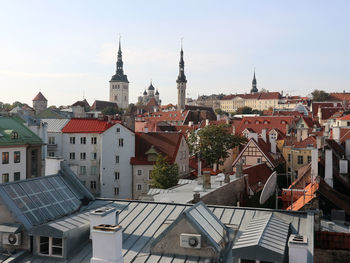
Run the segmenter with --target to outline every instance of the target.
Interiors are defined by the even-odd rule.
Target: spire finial
[[[119,32],[119,53],[121,50],[121,36]]]
[[[183,37],[181,37],[181,50],[183,50]]]

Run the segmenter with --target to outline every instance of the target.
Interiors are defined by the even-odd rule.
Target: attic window
[[[268,121],[266,120],[265,119],[264,124],[268,124]]]
[[[246,119],[245,124],[249,124],[249,120],[248,122]]]
[[[258,119],[257,121],[256,119],[255,124],[259,124],[260,123]]]
[[[63,257],[63,241],[61,238],[57,238],[41,236],[39,238],[39,244],[38,253],[41,255],[43,255],[55,257]]]
[[[18,139],[18,133],[14,131],[11,133],[11,139]]]
[[[281,122],[282,124],[286,124],[286,121],[282,120]]]

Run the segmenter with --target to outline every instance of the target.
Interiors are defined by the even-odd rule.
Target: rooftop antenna
[[[181,51],[183,48],[183,41],[184,37],[181,37]]]
[[[85,91],[83,89],[83,99],[85,99]]]

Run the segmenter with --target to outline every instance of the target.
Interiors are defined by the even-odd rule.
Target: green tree
[[[115,107],[110,106],[108,107],[107,107],[102,110],[102,114],[105,115],[113,115],[118,114],[122,115],[123,114],[123,110]]]
[[[326,92],[322,90],[316,90],[318,89],[314,90],[311,94],[314,102],[315,101],[325,101],[329,99],[329,94]]]
[[[244,107],[238,108],[236,112],[236,114],[251,114],[253,110],[252,109],[251,107],[245,106]]]
[[[151,173],[151,181],[152,187],[157,188],[166,189],[174,186],[177,185],[178,180],[179,178],[179,171],[177,163],[173,164],[172,164],[168,162],[167,157],[165,157],[160,154],[158,154],[156,162]]]
[[[217,164],[223,164],[225,159],[229,156],[228,150],[229,150],[241,144],[246,143],[247,139],[245,137],[237,135],[232,135],[229,131],[229,125],[225,124],[221,124],[219,125],[209,125],[204,128],[190,134],[188,138],[189,149],[192,154],[199,154],[201,159],[205,161],[210,165]]]
[[[215,113],[220,115],[224,115],[228,116],[229,115],[228,112],[221,110],[223,109],[217,108],[215,111]]]

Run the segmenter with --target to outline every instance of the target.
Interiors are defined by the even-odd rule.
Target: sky
[[[0,101],[7,102],[21,101],[32,105],[32,100],[40,90],[48,100],[48,105],[70,105],[84,97],[91,104],[95,99],[109,100],[109,81],[115,72],[119,34],[121,38],[125,74],[129,80],[129,102],[136,102],[138,97],[149,85],[151,79],[158,90],[163,104],[177,103],[176,79],[178,74],[179,53],[182,37],[187,81],[187,97],[195,98],[199,95],[242,93],[249,92],[253,75],[255,69],[259,89],[282,92],[294,95],[308,95],[315,89],[329,91],[350,91],[350,1],[299,0],[287,1],[251,0],[247,1],[225,0],[130,1],[50,0],[34,1],[0,0]]]

